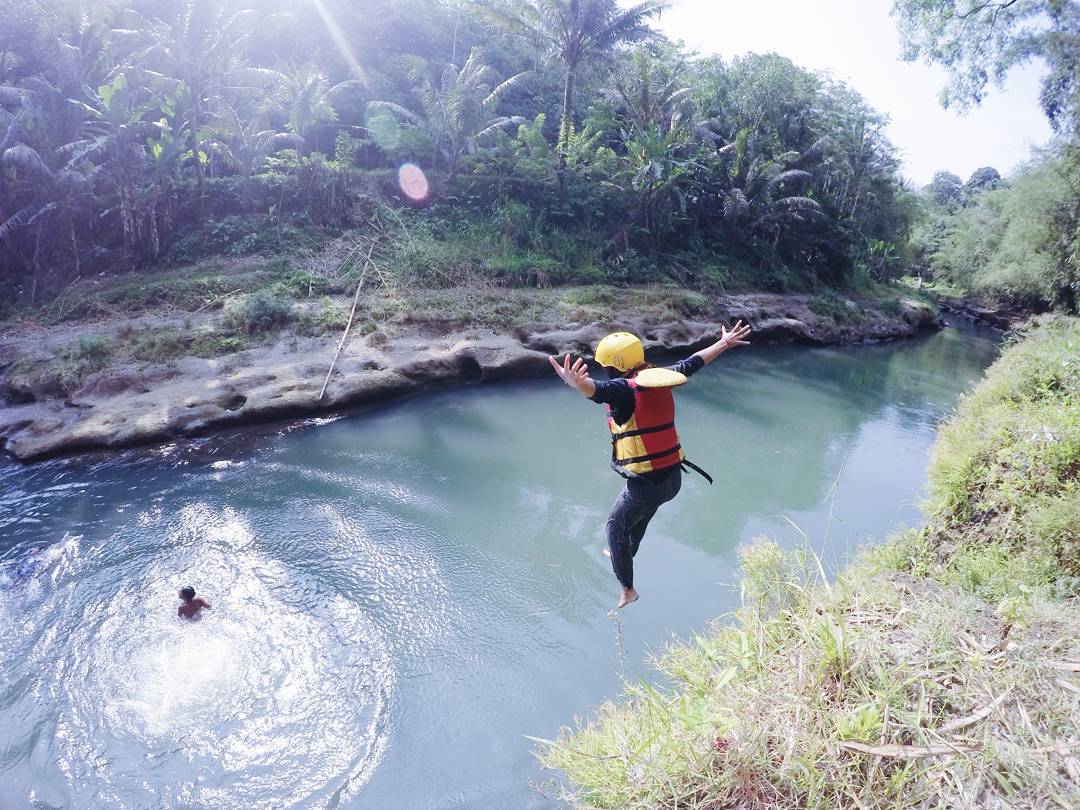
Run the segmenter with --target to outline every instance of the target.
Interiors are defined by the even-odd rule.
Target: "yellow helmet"
[[[607,336],[601,340],[596,349],[595,354],[595,361],[604,367],[613,367],[624,373],[644,364],[644,351],[640,340],[632,334],[625,332],[616,332]]]

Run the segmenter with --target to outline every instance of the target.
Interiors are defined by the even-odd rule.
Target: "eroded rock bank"
[[[957,315],[971,320],[976,323],[1004,330],[1011,329],[1039,313],[1029,306],[1004,304],[997,301],[950,297],[943,296],[938,299],[938,305],[943,312]]]
[[[15,358],[33,361],[50,342],[49,329],[33,329],[9,336],[0,345],[0,390],[5,398],[0,409],[0,444],[12,455],[25,462],[91,450],[118,448],[194,435],[222,428],[286,418],[394,398],[439,386],[533,376],[548,372],[547,355],[566,352],[589,355],[602,335],[620,328],[641,334],[650,353],[693,351],[717,339],[722,327],[742,318],[753,326],[755,342],[850,343],[907,337],[942,325],[938,314],[922,302],[902,299],[884,310],[879,302],[848,300],[846,317],[821,313],[809,295],[744,294],[718,297],[708,318],[653,323],[631,312],[617,322],[537,323],[500,333],[480,328],[449,328],[444,325],[418,324],[404,327],[389,343],[354,334],[344,348],[322,399],[320,393],[338,341],[284,334],[271,344],[212,359],[187,357],[168,364],[115,366],[90,375],[68,399],[57,398],[32,389],[13,371]]]

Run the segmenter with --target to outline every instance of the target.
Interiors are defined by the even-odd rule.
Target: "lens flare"
[[[430,189],[428,181],[423,171],[416,164],[406,163],[399,168],[399,185],[403,193],[412,200],[418,202],[427,199]]]

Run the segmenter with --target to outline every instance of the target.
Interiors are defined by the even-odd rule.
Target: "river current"
[[[608,614],[619,593],[603,551],[605,515],[622,482],[608,467],[609,447],[602,410],[551,378],[441,391],[365,412],[120,454],[0,469],[0,804],[1,808],[550,807],[527,735],[552,738],[560,726],[620,690],[622,679],[652,678],[646,658],[675,635],[684,638],[738,605],[736,547],[764,534],[788,546],[808,540],[831,566],[841,565],[858,547],[918,521],[928,456],[937,425],[997,354],[996,333],[957,328],[907,342],[841,348],[753,347],[725,355],[676,392],[680,434],[690,458],[713,474],[715,486],[689,473],[679,498],[660,509],[635,562],[641,600],[622,612],[618,629]],[[176,618],[176,588],[189,582],[214,605],[193,623]]]

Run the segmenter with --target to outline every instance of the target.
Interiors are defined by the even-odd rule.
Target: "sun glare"
[[[326,28],[328,33],[356,79],[366,82],[367,76],[351,49],[342,29],[321,0],[311,0]]]

